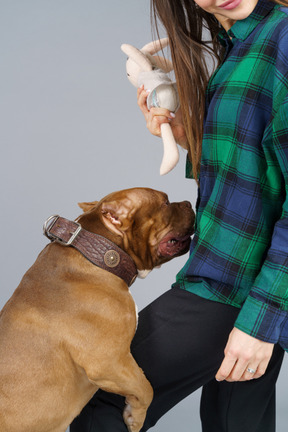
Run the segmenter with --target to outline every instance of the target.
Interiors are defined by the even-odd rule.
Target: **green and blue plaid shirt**
[[[212,76],[208,85],[200,177],[195,236],[192,241],[189,260],[177,276],[176,285],[205,298],[241,308],[235,326],[239,329],[261,340],[280,344],[288,352],[288,123],[288,9],[267,0],[259,0],[255,10],[247,19],[236,22],[228,32],[223,32],[221,39],[227,50],[225,59]]]

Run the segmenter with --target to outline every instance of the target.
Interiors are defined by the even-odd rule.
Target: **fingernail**
[[[175,114],[172,112],[170,112],[170,116],[173,118],[175,118]]]

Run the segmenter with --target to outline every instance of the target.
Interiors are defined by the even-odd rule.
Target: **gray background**
[[[146,186],[165,191],[174,202],[189,199],[195,206],[196,190],[194,181],[184,179],[185,153],[181,151],[180,162],[174,171],[163,177],[158,176],[163,150],[161,140],[149,134],[136,103],[136,91],[125,77],[125,56],[120,50],[121,43],[132,43],[139,48],[151,40],[149,1],[119,0],[101,2],[94,0],[0,0],[0,102],[1,182],[1,284],[0,307],[8,300],[24,273],[28,269],[47,242],[42,233],[42,223],[49,215],[57,213],[68,218],[76,218],[80,212],[76,202],[98,199],[115,190],[137,186]],[[152,272],[145,281],[137,280],[132,288],[132,293],[140,309],[170,287],[179,268],[184,264],[186,257],[181,257]],[[200,431],[198,391],[181,403],[158,423],[154,430],[160,432],[172,432],[181,425],[181,432]],[[278,385],[278,432],[284,432],[287,419],[286,407],[287,363],[286,359]]]

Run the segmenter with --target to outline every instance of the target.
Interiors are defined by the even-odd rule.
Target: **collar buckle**
[[[70,232],[71,236],[68,240],[65,240],[50,232],[60,217],[59,215],[52,215],[44,222],[43,229],[43,233],[49,240],[58,242],[59,243],[64,246],[70,246],[79,234],[82,229],[81,223],[73,221],[75,222],[73,222],[77,227],[74,232]]]

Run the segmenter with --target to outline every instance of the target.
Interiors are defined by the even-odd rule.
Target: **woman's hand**
[[[186,135],[182,120],[181,108],[177,110],[176,114],[170,113],[169,110],[161,108],[153,108],[149,111],[147,107],[147,99],[149,92],[145,91],[143,86],[137,89],[137,102],[145,118],[147,127],[151,134],[161,137],[161,132],[160,127],[162,123],[170,123],[171,129],[174,136],[175,140],[179,145],[185,149],[188,149],[188,144]]]
[[[225,380],[230,382],[237,381],[245,381],[261,377],[265,372],[273,352],[274,344],[261,341],[247,334],[236,328],[231,331],[224,353],[225,353],[225,357],[216,375],[216,380],[221,381]]]

